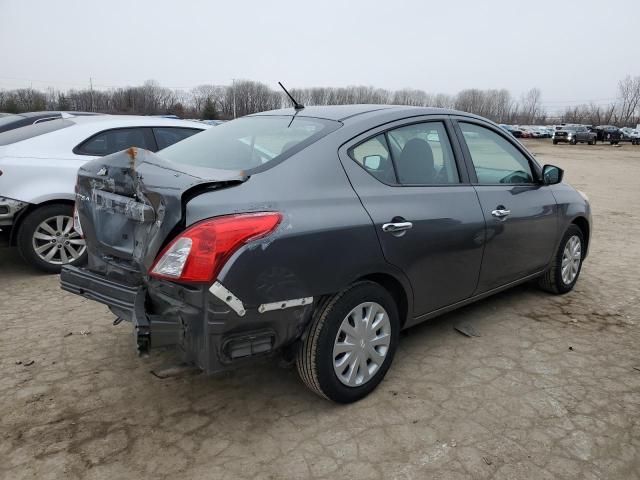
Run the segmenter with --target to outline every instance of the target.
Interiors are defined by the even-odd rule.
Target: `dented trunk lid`
[[[172,163],[151,151],[133,148],[88,162],[79,169],[76,190],[76,207],[89,254],[89,269],[118,281],[131,285],[140,284],[160,250],[171,237],[184,227],[185,202],[202,191],[230,187],[246,181],[248,177],[243,171],[219,170]]]

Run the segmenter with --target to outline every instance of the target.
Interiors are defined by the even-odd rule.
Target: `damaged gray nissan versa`
[[[526,149],[499,126],[472,114],[432,108],[369,105],[298,107],[266,112],[231,121],[155,153],[134,148],[89,162],[78,171],[75,225],[87,241],[88,265],[82,268],[66,266],[61,273],[61,288],[107,305],[118,319],[132,322],[139,352],[158,346],[176,345],[185,359],[211,374],[277,351],[296,363],[301,378],[315,393],[337,402],[353,402],[367,395],[380,383],[394,358],[400,330],[533,278],[547,291],[561,295],[575,287],[591,236],[591,215],[587,197],[562,181],[563,170],[551,165],[540,166]]]

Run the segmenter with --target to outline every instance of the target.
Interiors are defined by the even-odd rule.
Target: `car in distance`
[[[89,112],[73,112],[51,111],[40,111],[36,112],[29,112],[18,114],[13,114],[0,117],[0,133],[19,128],[61,118],[64,116],[83,116],[98,115],[100,114]]]
[[[0,133],[0,228],[4,237],[9,236],[9,244],[17,246],[23,258],[33,266],[47,272],[58,273],[63,264],[70,263],[79,264],[86,260],[84,241],[72,228],[75,196],[74,189],[78,168],[85,162],[132,146],[136,146],[156,151],[210,127],[201,123],[150,117],[122,116],[109,115],[72,117],[66,114],[66,118],[56,119]]]
[[[301,379],[317,394],[338,402],[354,402],[371,392],[381,381],[395,356],[400,330],[520,283],[537,278],[543,288],[559,295],[573,289],[589,246],[591,215],[587,198],[562,181],[562,169],[549,165],[541,166],[520,143],[496,124],[474,115],[443,109],[381,105],[348,105],[275,110],[230,121],[154,154],[137,148],[89,162],[79,169],[77,185],[78,225],[87,241],[87,267],[64,266],[61,275],[61,288],[108,305],[117,318],[132,321],[139,351],[175,343],[185,358],[210,374],[277,352],[296,362]]]
[[[618,144],[622,138],[622,134],[619,128],[615,126],[609,125],[602,125],[594,128],[597,134],[597,141],[608,142],[612,145]]]
[[[621,137],[621,141],[629,142],[633,145],[637,145],[640,144],[640,132],[629,127],[624,127],[620,129]]]
[[[562,127],[562,129],[555,131],[552,140],[554,145],[560,143],[569,143],[573,145],[580,143],[587,143],[590,145],[595,145],[597,137],[597,134],[588,130],[586,126],[572,126],[568,125]]]
[[[513,137],[517,138],[521,138],[522,136],[522,131],[510,125],[504,124],[500,124],[499,126],[504,130],[511,134]]]

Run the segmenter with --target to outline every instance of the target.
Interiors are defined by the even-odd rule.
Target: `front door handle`
[[[493,216],[501,219],[506,217],[512,212],[508,209],[507,209],[503,206],[499,206],[495,209],[491,213]]]
[[[413,226],[412,222],[405,221],[403,222],[386,223],[382,225],[382,231],[394,234],[395,233],[399,233],[403,234],[407,230],[411,229]]]

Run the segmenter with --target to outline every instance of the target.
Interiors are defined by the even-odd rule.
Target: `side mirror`
[[[561,182],[563,178],[564,170],[558,167],[551,165],[544,165],[542,172],[542,183],[545,185],[553,185],[557,184]]]
[[[379,155],[368,155],[370,156],[365,156],[363,159],[363,164],[367,169],[371,170],[375,170],[379,169],[381,162],[381,156]]]

